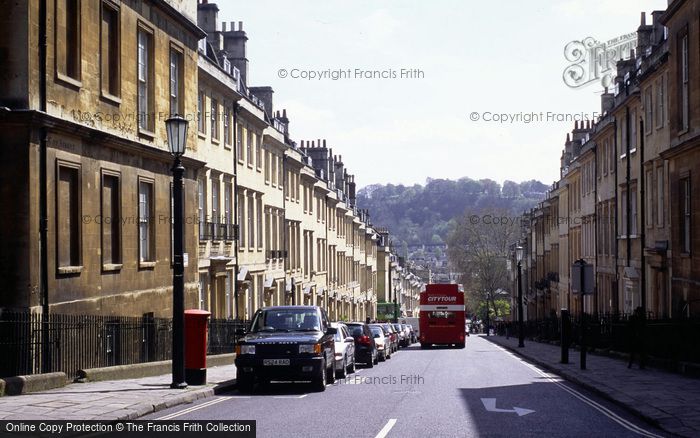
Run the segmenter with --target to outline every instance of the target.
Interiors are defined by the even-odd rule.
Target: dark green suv
[[[335,355],[334,337],[336,329],[331,327],[325,310],[317,306],[278,306],[259,309],[254,315],[250,328],[239,341],[236,346],[237,387],[243,392],[251,392],[256,382],[266,384],[273,380],[290,381],[311,381],[317,390],[324,391],[327,383],[333,383],[335,379],[334,363]]]

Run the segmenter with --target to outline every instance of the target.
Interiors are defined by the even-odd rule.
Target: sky
[[[564,70],[574,63],[565,57],[566,44],[590,37],[602,43],[637,31],[642,10],[651,22],[650,11],[665,9],[667,0],[581,0],[539,1],[503,0],[497,2],[452,0],[357,0],[350,2],[339,0],[253,1],[219,0],[219,21],[241,21],[248,37],[249,86],[271,86],[274,90],[274,110],[286,109],[290,120],[290,134],[295,141],[325,139],[335,154],[340,156],[360,187],[372,184],[423,184],[427,178],[462,178],[523,181],[534,179],[550,184],[558,179],[561,153],[567,133],[573,128],[575,118],[593,118],[600,109],[601,79],[574,88],[564,83]]]

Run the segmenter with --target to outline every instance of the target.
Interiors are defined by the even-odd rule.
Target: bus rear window
[[[453,319],[456,317],[455,312],[441,311],[433,311],[428,313],[428,318],[433,319]]]

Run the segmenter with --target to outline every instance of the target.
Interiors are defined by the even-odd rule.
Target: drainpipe
[[[282,156],[283,180],[283,199],[282,197],[283,205],[282,218],[283,222],[282,233],[282,237],[285,248],[285,256],[283,260],[283,269],[285,274],[284,279],[284,289],[282,295],[283,299],[286,305],[286,294],[287,278],[286,274],[289,267],[288,259],[289,261],[289,254],[291,251],[291,245],[288,244],[286,213],[286,200],[287,196],[290,196],[291,190],[289,186],[289,181],[287,173],[287,164],[288,156],[285,150]]]
[[[640,251],[641,273],[640,285],[641,291],[641,306],[645,314],[647,310],[646,287],[646,270],[644,250],[645,246],[646,212],[645,193],[646,189],[645,184],[645,178],[646,174],[644,168],[644,121],[640,119],[640,148],[639,152],[640,162],[639,172],[640,188],[640,202],[641,222],[642,226],[640,228]]]
[[[630,123],[630,119],[629,108],[626,108],[626,153],[626,165],[625,188],[627,194],[626,199],[626,204],[624,207],[626,210],[626,259],[625,266],[630,268],[631,262],[631,241],[630,237],[631,229],[631,201],[630,190],[631,168],[631,159],[630,152],[631,154],[630,135],[630,128],[635,122]]]
[[[39,208],[40,212],[40,287],[41,293],[40,297],[42,317],[42,373],[51,372],[49,325],[48,321],[49,315],[48,268],[48,255],[47,238],[48,234],[47,165],[47,129],[43,126],[40,130],[39,184],[40,190]],[[39,36],[38,41],[40,110],[44,115],[47,110],[47,70],[46,66],[47,60],[47,0],[40,0],[39,5]]]
[[[237,181],[238,141],[238,115],[240,108],[238,103],[234,101],[233,108],[233,196],[236,198],[232,200],[234,208],[233,209],[234,220],[237,225],[236,232],[236,238],[234,241],[234,252],[236,259],[234,266],[234,279],[233,283],[234,291],[234,319],[240,319],[239,310],[239,285],[238,278],[239,262],[238,264],[239,256],[240,224],[238,222],[239,215],[238,214],[238,185]]]
[[[598,209],[597,207],[598,203],[598,146],[597,143],[593,149],[594,171],[594,188],[593,193],[595,209],[595,221],[594,225],[595,233],[595,237],[593,241],[594,251],[594,266],[595,270],[594,275],[594,287],[597,289],[598,283],[598,278],[597,274],[598,266],[598,240],[599,232]],[[593,310],[596,317],[598,316],[599,306],[597,290],[595,290],[593,296],[594,303],[593,304],[594,308]]]
[[[619,252],[618,237],[619,230],[618,223],[619,223],[617,203],[618,199],[618,177],[617,164],[615,163],[614,182],[614,210],[616,219],[614,225],[614,238],[612,243],[615,248],[614,263],[613,265],[615,273],[613,303],[613,314],[619,314],[619,273],[617,265],[618,265]],[[618,137],[617,120],[613,118],[613,136],[614,158],[616,163],[619,157],[617,139]]]

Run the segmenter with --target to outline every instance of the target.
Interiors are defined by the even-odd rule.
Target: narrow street
[[[257,419],[257,436],[315,436],[402,437],[425,436],[437,437],[522,436],[552,436],[561,437],[594,436],[604,437],[667,436],[617,408],[576,387],[540,370],[480,336],[471,336],[464,350],[442,349],[421,350],[417,344],[398,353],[389,360],[371,369],[358,369],[357,373],[337,382],[321,393],[311,392],[307,385],[280,383],[257,389],[253,395],[243,395],[235,391],[150,415],[143,418],[180,420]]]

